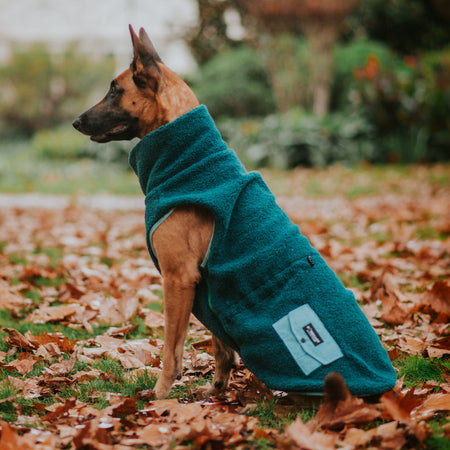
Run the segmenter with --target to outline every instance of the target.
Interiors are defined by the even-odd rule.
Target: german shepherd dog
[[[199,107],[199,102],[193,92],[181,78],[164,65],[145,31],[141,27],[138,37],[130,25],[134,56],[130,67],[113,80],[105,97],[97,104],[82,114],[73,122],[73,126],[96,142],[103,143],[114,140],[130,140],[136,137],[143,139]],[[151,236],[151,246],[163,278],[165,329],[165,338],[162,361],[163,367],[154,390],[157,398],[163,398],[167,396],[175,379],[182,375],[182,358],[190,315],[195,307],[197,291],[204,274],[202,266],[210,251],[210,247],[215,231],[215,213],[210,209],[197,203],[177,205],[158,225]],[[240,345],[222,338],[213,337],[216,366],[211,392],[227,388],[232,368],[236,365],[236,349],[247,363],[240,350]],[[309,305],[302,305],[299,312],[307,312],[308,321],[300,332],[305,333],[299,340],[314,351],[324,344],[335,353],[331,361],[342,359],[353,351],[340,350],[327,342],[328,334],[320,325],[314,325],[315,315],[308,309]],[[395,383],[395,375],[381,355],[384,372],[389,379],[379,390],[386,391]],[[268,368],[268,373],[278,373],[292,366],[291,372],[295,372],[295,362],[286,356],[286,365],[282,359],[277,366]],[[289,311],[283,311],[283,317],[271,311],[272,324],[276,331],[287,319]],[[318,265],[319,256],[308,256],[302,264],[308,268]],[[308,359],[303,375],[315,370],[320,363]],[[333,366],[321,373],[322,380],[327,373],[340,370]],[[293,355],[298,351],[289,348],[291,340],[287,337],[285,343]],[[254,338],[250,337],[249,346],[259,338],[257,332]],[[375,365],[367,365],[364,369],[367,374]],[[271,336],[277,335],[271,325]],[[246,325],[245,320],[235,327]],[[322,365],[329,365],[326,357]],[[354,325],[340,324],[341,328]],[[357,342],[365,340],[358,336]],[[303,354],[302,361],[309,357]],[[302,320],[303,315],[295,314]]]

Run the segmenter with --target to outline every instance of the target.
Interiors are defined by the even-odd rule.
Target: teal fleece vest
[[[222,140],[205,106],[201,106],[144,137],[130,152],[130,164],[137,175],[145,196],[147,239],[150,255],[158,268],[158,262],[152,247],[152,232],[179,205],[201,205],[213,212],[215,220],[213,236],[207,255],[201,267],[202,280],[197,289],[193,313],[209,330],[239,353],[245,365],[270,388],[291,392],[321,392],[325,375],[333,371],[340,372],[354,395],[371,395],[385,392],[394,386],[396,377],[390,361],[377,336],[357,304],[352,293],[345,288],[320,255],[276,203],[274,197],[258,173],[246,171],[236,156]]]

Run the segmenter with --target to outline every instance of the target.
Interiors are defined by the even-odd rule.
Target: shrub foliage
[[[8,61],[0,67],[0,123],[4,129],[15,131],[30,135],[38,130],[52,127],[66,121],[70,121],[85,108],[89,96],[98,88],[104,89],[112,76],[114,68],[114,62],[112,58],[89,58],[78,51],[74,44],[61,54],[52,54],[44,44],[37,44],[27,48],[14,48]]]

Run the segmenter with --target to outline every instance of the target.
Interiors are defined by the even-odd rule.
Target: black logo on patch
[[[315,347],[323,343],[323,340],[317,331],[311,323],[310,323],[303,327],[303,329],[309,338]]]

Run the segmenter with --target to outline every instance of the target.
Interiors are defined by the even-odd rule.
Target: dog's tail
[[[340,374],[336,372],[332,372],[327,375],[324,379],[324,397],[325,403],[329,405],[333,411],[340,401],[344,401],[352,397],[352,396],[343,378]]]

